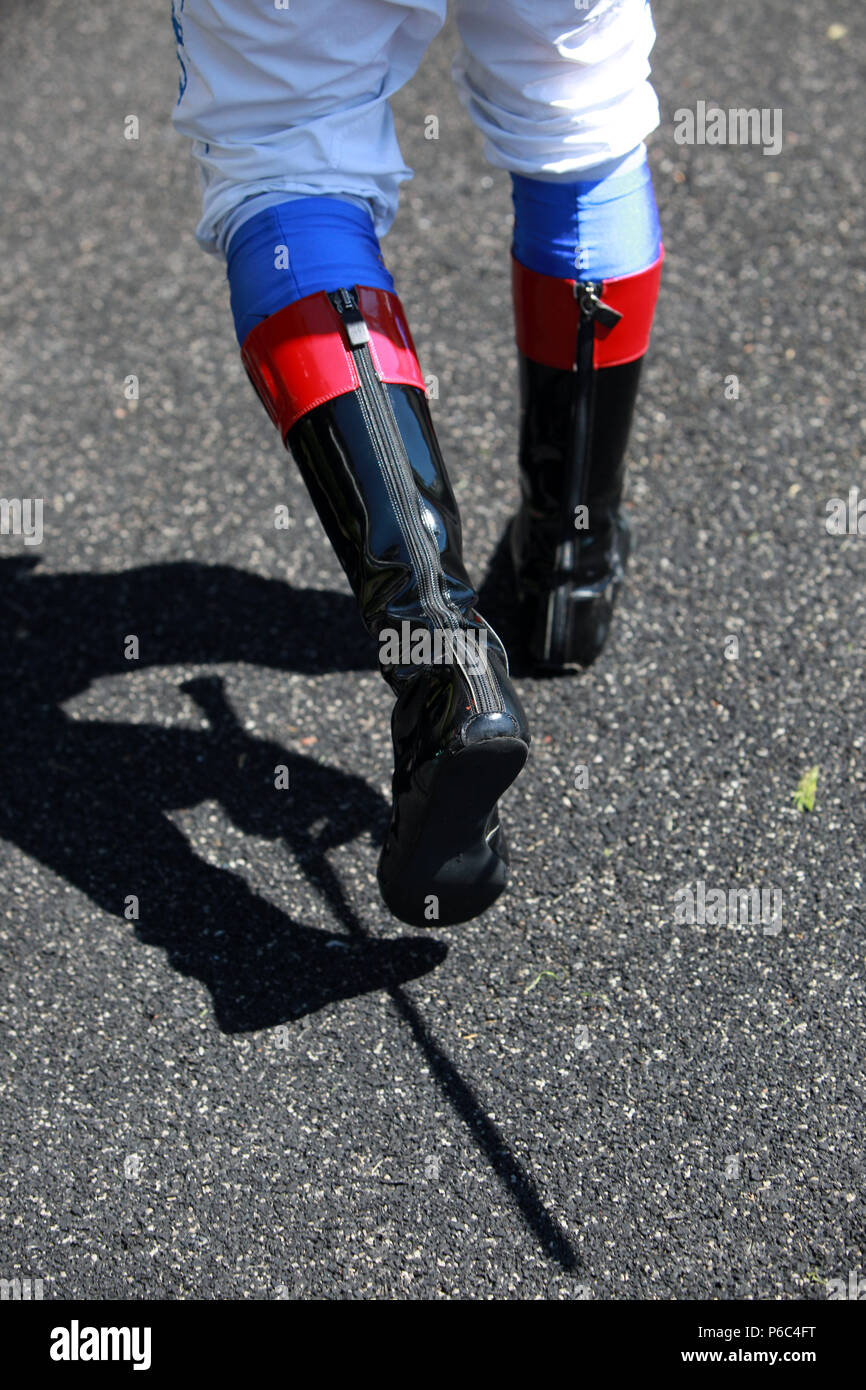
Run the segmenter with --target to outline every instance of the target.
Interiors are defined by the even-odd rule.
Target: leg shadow
[[[402,985],[441,964],[448,947],[427,937],[372,940],[343,890],[327,852],[369,830],[381,839],[389,808],[360,778],[244,733],[217,677],[199,677],[183,685],[208,720],[205,731],[71,719],[59,706],[98,677],[131,670],[123,654],[126,635],[139,636],[141,665],[240,661],[305,672],[375,667],[350,599],[296,590],[224,567],[167,564],[114,575],[39,575],[30,557],[0,562],[0,642],[8,656],[0,674],[0,756],[5,775],[0,807],[0,835],[73,884],[109,913],[124,915],[131,896],[138,900],[137,934],[165,951],[174,968],[207,984],[220,1027],[229,1033],[265,1028],[374,989],[386,989],[443,1093],[471,1134],[547,1255],[569,1271],[577,1266],[574,1251],[506,1141],[426,1025]],[[303,923],[260,896],[228,865],[201,860],[169,815],[208,801],[217,802],[240,832],[282,841],[290,852],[287,861],[319,895],[343,930],[341,937]],[[274,776],[279,764],[289,769],[289,790],[276,790]]]

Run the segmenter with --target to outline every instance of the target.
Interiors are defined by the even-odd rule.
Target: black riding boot
[[[397,697],[391,721],[394,748],[393,811],[377,873],[384,900],[395,916],[415,925],[451,924],[473,918],[493,903],[505,886],[507,853],[496,801],[524,766],[530,741],[526,717],[509,678],[505,648],[475,610],[477,595],[463,565],[458,510],[432,426],[421,374],[398,299],[385,291],[356,287],[308,296],[265,320],[244,340],[243,357],[258,392],[281,429],[357,599],[366,628],[379,643],[381,671]]]
[[[621,510],[627,442],[658,286],[662,257],[644,273],[594,284],[559,280],[533,272],[513,261],[521,404],[520,455],[521,505],[511,527],[510,544],[529,655],[539,667],[554,670],[573,664],[588,665],[599,655],[608,634],[615,600],[622,582],[630,548],[628,523]]]

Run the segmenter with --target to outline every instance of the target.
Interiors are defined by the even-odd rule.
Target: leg
[[[277,203],[287,196],[331,196],[356,200],[371,212],[378,235],[385,235],[396,213],[399,184],[412,176],[400,154],[388,99],[411,77],[445,17],[445,0],[293,0],[285,8],[242,0],[173,0],[172,12],[180,67],[180,93],[172,118],[175,127],[191,139],[203,190],[202,216],[195,233],[206,250],[225,249],[238,207],[260,196]]]
[[[464,48],[454,67],[460,95],[484,135],[487,158],[512,173],[515,220],[512,266],[521,396],[520,466],[522,502],[511,531],[511,546],[530,650],[538,665],[556,669],[573,662],[590,663],[602,649],[628,553],[628,530],[620,509],[629,428],[657,293],[662,253],[659,227],[643,139],[658,122],[658,103],[647,80],[654,29],[645,0],[602,0],[586,9],[561,0],[503,0],[492,24],[485,0],[461,0],[460,25]]]
[[[444,6],[364,0],[286,11],[250,20],[246,7],[234,6],[234,27],[213,21],[216,0],[186,0],[199,19],[196,41],[203,62],[217,39],[244,67],[275,77],[243,98],[232,86],[203,80],[205,117],[181,119],[205,144],[195,152],[207,171],[200,239],[226,252],[236,329],[251,380],[294,457],[359,603],[369,633],[379,640],[382,671],[397,697],[392,720],[395,761],[393,814],[380,862],[378,882],[394,915],[417,924],[464,921],[489,907],[504,887],[507,858],[496,802],[525,762],[529,734],[500,643],[475,610],[477,595],[462,562],[460,516],[435,436],[409,328],[375,237],[394,219],[398,179],[405,177],[386,99],[413,70],[444,15]],[[270,157],[274,143],[283,147],[276,163]],[[261,150],[266,177],[256,175]],[[232,163],[239,143],[245,157]]]

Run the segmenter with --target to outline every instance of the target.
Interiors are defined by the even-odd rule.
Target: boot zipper
[[[433,626],[456,632],[463,628],[466,619],[447,593],[438,545],[421,515],[421,499],[414,481],[411,465],[387,389],[377,373],[369,345],[370,335],[354,290],[340,289],[328,295],[345,327],[359,379],[359,387],[356,393],[398,523],[417,578],[422,611]],[[479,648],[480,670],[470,671],[458,655],[459,647],[453,644],[454,659],[463,674],[476,710],[480,713],[493,713],[504,709],[505,705],[494,671]]]
[[[573,403],[571,450],[563,502],[563,518],[569,530],[556,549],[556,571],[561,575],[572,575],[575,570],[574,518],[584,492],[590,442],[590,412],[593,366],[594,326],[596,322],[608,327],[614,327],[623,315],[600,299],[601,284],[594,282],[575,283],[574,290],[580,313],[576,346],[577,378]],[[552,651],[564,651],[566,647],[571,585],[562,582],[553,590],[547,616],[545,651],[549,658]]]
[[[575,295],[578,301],[582,316],[598,321],[603,327],[613,328],[622,318],[622,313],[602,301],[599,296],[600,284],[593,282],[585,282],[575,284]]]

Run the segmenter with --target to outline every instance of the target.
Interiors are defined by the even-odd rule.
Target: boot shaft
[[[384,641],[379,649],[382,674],[400,697],[425,667],[426,700],[442,713],[428,722],[433,746],[493,736],[503,722],[510,732],[526,730],[526,718],[508,679],[507,657],[500,641],[475,610],[477,594],[463,564],[460,514],[434,431],[418,365],[399,299],[386,291],[355,287],[300,299],[264,321],[244,340],[243,357],[253,383],[295,458],[313,502],[355,594],[368,632]],[[412,665],[406,667],[404,634],[408,625]],[[398,639],[398,657],[391,657],[391,637]]]
[[[615,593],[621,581],[629,549],[628,527],[621,511],[627,444],[658,289],[662,254],[654,264],[637,275],[593,283],[563,280],[531,271],[513,259],[513,282],[521,405],[519,450],[521,505],[511,529],[511,551],[534,658],[543,665],[588,664],[601,649],[608,630]]]
[[[328,535],[356,595],[366,627],[375,637],[384,624],[426,616],[431,623],[438,614],[447,624],[473,608],[477,596],[462,562],[462,535],[458,508],[435,434],[410,333],[398,297],[385,291],[355,288],[307,296],[268,318],[245,339],[242,356],[252,381],[296,461]]]
[[[561,280],[528,270],[513,259],[513,287],[521,403],[519,456],[524,507],[557,546],[573,545],[575,530],[597,535],[610,529],[621,501],[627,445],[643,359],[648,342],[662,264],[662,254],[653,265],[636,275],[594,283]]]

